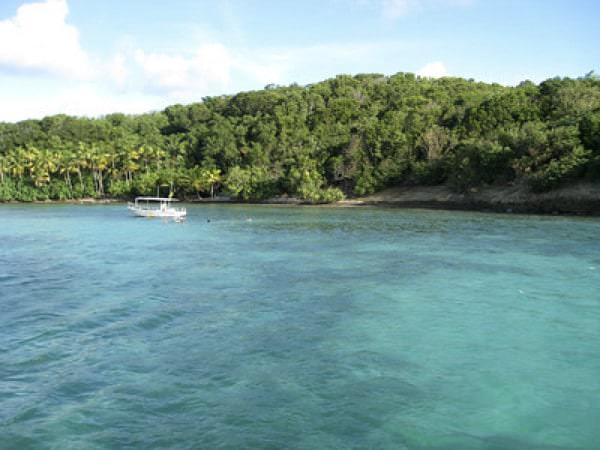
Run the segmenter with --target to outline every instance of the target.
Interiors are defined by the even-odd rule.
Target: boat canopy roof
[[[136,197],[135,199],[136,203],[138,201],[151,201],[170,202],[176,202],[180,200],[172,198],[151,197]]]

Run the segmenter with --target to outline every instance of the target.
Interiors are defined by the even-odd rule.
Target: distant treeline
[[[536,191],[550,190],[573,179],[600,180],[600,78],[591,73],[579,79],[553,78],[538,85],[526,81],[513,88],[457,78],[428,79],[403,72],[389,77],[377,74],[345,75],[307,86],[268,86],[263,90],[210,98],[187,106],[173,105],[160,112],[131,116],[115,113],[96,120],[59,115],[16,123],[0,123],[0,201],[23,201],[93,197],[123,197],[156,193],[158,186],[180,197],[209,196],[220,192],[250,201],[284,194],[315,202],[335,201],[346,195],[363,195],[398,184],[428,185],[445,184],[460,192],[483,185],[526,182]]]

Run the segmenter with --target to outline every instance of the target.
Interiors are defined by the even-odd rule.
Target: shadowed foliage
[[[210,197],[223,193],[245,200],[257,200],[279,195],[291,196],[312,202],[332,202],[349,195],[365,195],[389,186],[405,184],[420,185],[446,184],[460,193],[484,185],[526,181],[534,191],[551,190],[570,180],[585,178],[594,181],[600,180],[600,78],[591,73],[579,79],[553,78],[538,85],[526,81],[513,88],[457,78],[428,79],[401,72],[389,77],[377,74],[343,75],[308,86],[267,87],[263,90],[203,99],[202,103],[170,106],[163,111],[134,116],[115,114],[93,119],[59,115],[16,123],[0,123],[0,201],[119,197],[156,193],[157,186],[169,186],[175,195],[186,197]]]

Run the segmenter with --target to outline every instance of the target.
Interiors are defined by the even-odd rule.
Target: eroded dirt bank
[[[533,192],[525,185],[515,185],[487,187],[474,190],[461,194],[453,192],[446,186],[407,186],[390,188],[368,196],[339,202],[339,206],[381,205],[403,207],[420,207],[446,209],[476,210],[504,212],[553,214],[588,215],[600,215],[600,185],[588,183],[578,183],[573,185],[554,190],[550,192],[538,193]]]

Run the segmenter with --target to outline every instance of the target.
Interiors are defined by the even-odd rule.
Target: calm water
[[[4,206],[0,206],[0,449],[74,449],[595,449],[600,448],[600,220],[409,210],[214,206],[189,206],[187,223],[180,224],[128,217],[123,206]]]

